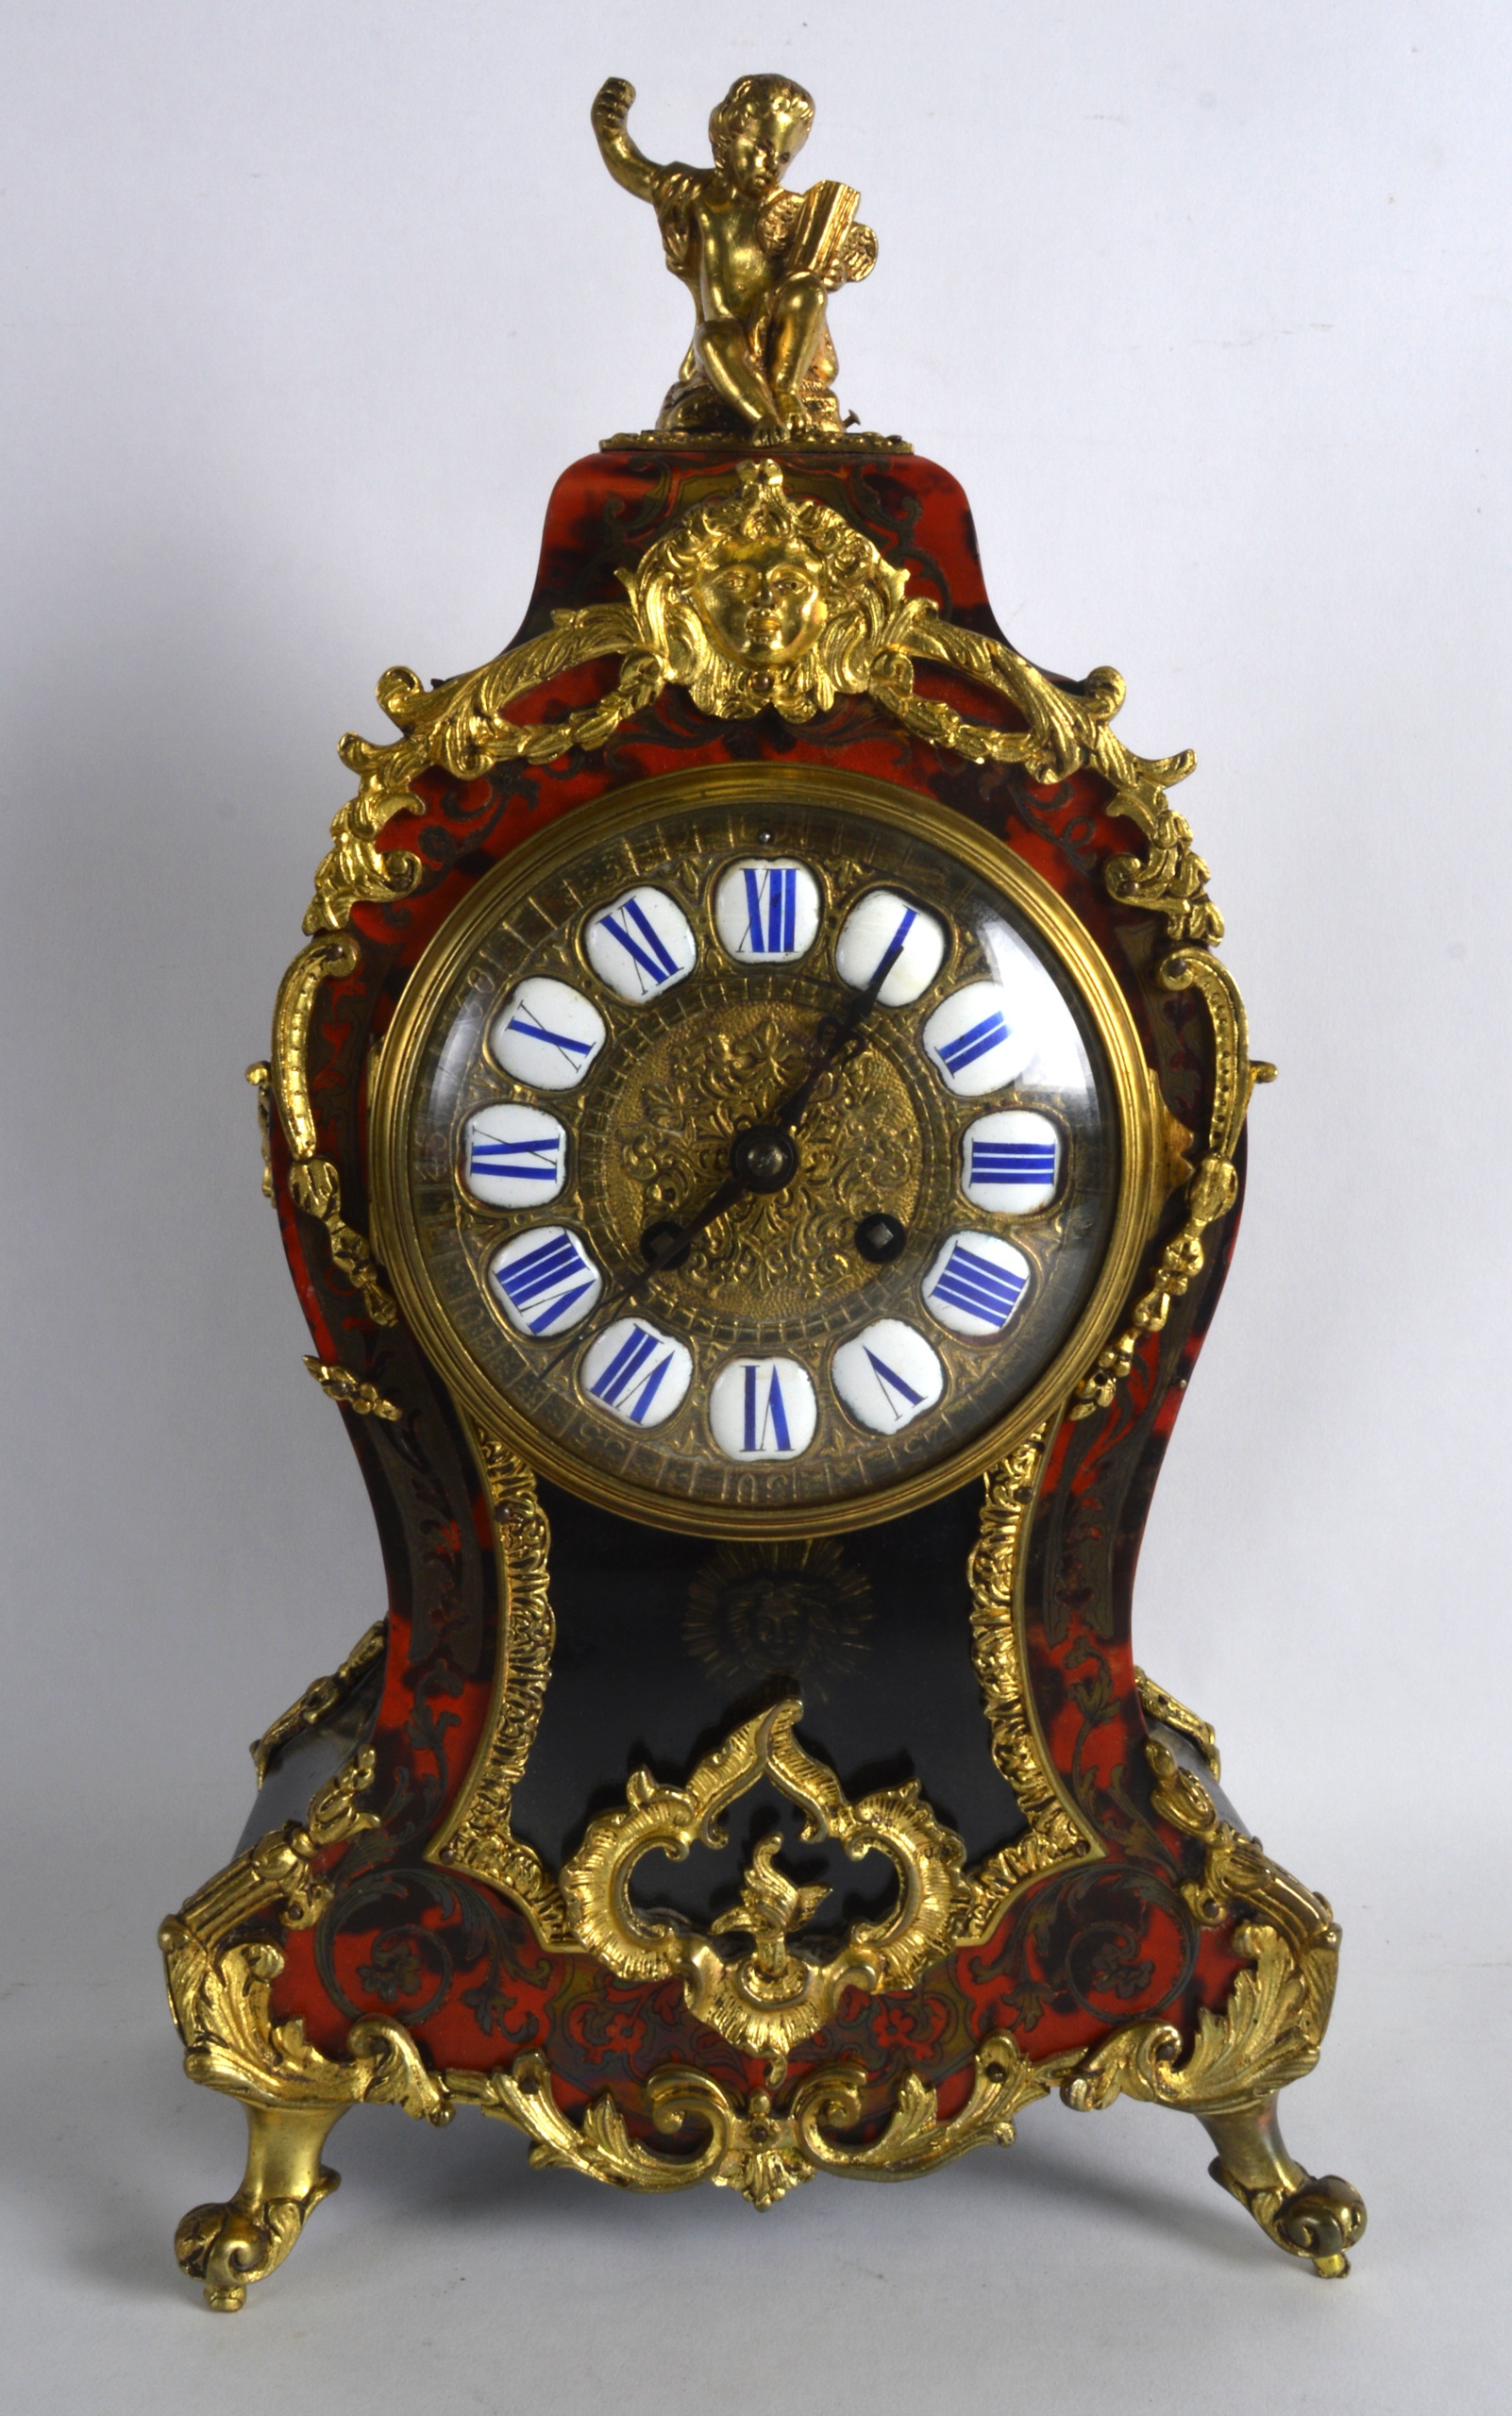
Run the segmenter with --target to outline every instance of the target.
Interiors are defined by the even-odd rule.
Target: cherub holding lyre
[[[653,205],[669,268],[690,290],[697,311],[694,340],[657,423],[662,434],[730,431],[765,444],[838,434],[843,423],[832,390],[837,363],[827,323],[827,299],[841,284],[865,277],[877,260],[876,237],[853,216],[860,196],[850,186],[826,181],[800,194],[784,192],[781,180],[814,123],[814,103],[805,90],[783,76],[739,77],[709,119],[713,169],[657,164],[645,158],[625,129],[634,88],[620,77],[606,80],[593,105],[593,122],[604,161],[619,185]]]

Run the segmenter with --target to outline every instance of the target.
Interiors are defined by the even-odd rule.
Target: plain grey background
[[[166,2412],[222,2406],[767,2409],[798,2394],[848,2415],[1028,2405],[1055,2410],[1502,2406],[1506,2315],[1505,1427],[1507,19],[1472,0],[13,0],[6,18],[4,249],[7,1717],[3,2299],[8,2406]],[[882,264],[833,313],[845,404],[962,478],[1000,616],[1035,660],[1073,673],[1111,660],[1129,680],[1123,734],[1149,753],[1194,746],[1201,768],[1181,801],[1230,923],[1225,949],[1282,1080],[1257,1097],[1249,1209],[1235,1269],[1157,1495],[1139,1583],[1142,1661],[1218,1723],[1229,1783],[1269,1849],[1334,1898],[1346,1930],[1339,2005],[1320,2072],[1290,2095],[1286,2126],[1302,2158],[1364,2189],[1372,2212],[1352,2279],[1326,2288],[1275,2253],[1206,2178],[1196,2124],[1138,2106],[1031,2109],[1012,2156],[983,2155],[909,2191],[816,2182],[760,2219],[723,2193],[636,2201],[564,2175],[530,2177],[509,2132],[463,2117],[447,2133],[360,2110],[335,2135],[346,2185],[234,2324],[202,2313],[168,2243],[177,2214],[240,2173],[240,2110],[181,2078],[158,1979],[155,1925],[222,1860],[248,1807],[247,1740],[382,1609],[379,1562],[341,1423],[299,1366],[306,1338],[260,1193],[249,1062],[348,781],[333,753],[341,730],[382,731],[373,681],[388,663],[430,676],[484,661],[512,633],[555,473],[607,432],[647,423],[688,333],[649,214],[612,186],[596,159],[588,101],[607,73],[640,87],[633,129],[654,157],[705,158],[705,121],[734,74],[776,68],[815,92],[818,120],[798,180],[839,175],[861,187]]]

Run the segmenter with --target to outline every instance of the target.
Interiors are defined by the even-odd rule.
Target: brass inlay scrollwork
[[[573,748],[602,747],[626,717],[645,710],[670,681],[686,687],[701,711],[728,718],[750,717],[770,705],[790,722],[805,723],[842,695],[868,695],[915,734],[970,761],[1021,763],[1033,779],[1057,782],[1090,765],[1112,784],[1111,808],[1168,847],[1171,818],[1163,791],[1193,769],[1189,752],[1151,762],[1133,754],[1109,729],[1126,693],[1119,674],[1104,666],[1073,687],[1053,680],[1003,642],[945,620],[930,599],[906,595],[908,579],[841,513],[817,499],[788,495],[780,465],[769,460],[741,464],[736,487],[691,508],[620,577],[628,601],[557,612],[547,632],[430,690],[408,668],[391,669],[378,683],[378,703],[404,735],[383,746],[348,734],[339,751],[360,779],[359,794],[337,814],[304,926],[312,935],[343,928],[359,899],[384,903],[412,890],[421,869],[415,856],[375,844],[395,814],[422,811],[412,783],[430,765],[473,780],[505,761],[555,762]],[[764,553],[781,554],[806,590],[801,621],[781,661],[724,596],[724,574]],[[622,658],[618,682],[604,697],[558,720],[529,725],[510,718],[509,706],[560,673],[609,654]],[[1014,731],[973,721],[914,690],[914,661],[946,663],[1010,704],[1027,726]],[[1194,936],[1201,877],[1188,902]],[[1190,864],[1167,881],[1192,883]]]
[[[660,1786],[643,1770],[629,1781],[626,1805],[593,1820],[579,1851],[560,1873],[561,1889],[580,1943],[623,1980],[646,1982],[680,1974],[691,2012],[748,2053],[780,2058],[831,2018],[846,1988],[883,1993],[908,1988],[947,1948],[962,1895],[963,1846],[937,1820],[913,1780],[850,1804],[829,1768],[806,1753],[793,1735],[802,1705],[791,1698],[736,1728],[722,1745],[697,1764],[684,1787]],[[721,1816],[764,1777],[803,1811],[806,1839],[834,1837],[854,1859],[876,1850],[891,1860],[899,1884],[895,1905],[882,1920],[852,1924],[842,1949],[822,1964],[788,1943],[815,1909],[813,1891],[797,1888],[771,1866],[781,1838],[762,1840],[737,1905],[714,1929],[746,1932],[753,1940],[749,1953],[729,1963],[709,1939],[642,1912],[630,1893],[634,1868],[647,1854],[662,1850],[680,1859],[695,1845],[716,1850],[725,1843]]]

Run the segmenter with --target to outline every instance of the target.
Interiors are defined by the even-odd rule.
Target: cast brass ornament
[[[1100,1853],[1094,1831],[1060,1785],[1037,1730],[1022,1669],[1020,1542],[1042,1472],[1049,1421],[986,1474],[979,1536],[969,1565],[973,1659],[989,1727],[994,1759],[1028,1822],[1025,1831],[969,1874],[970,1889],[959,1933],[960,1943],[980,1942],[991,1936],[1011,1900],[1029,1880]]]
[[[836,442],[846,433],[832,388],[838,362],[828,329],[827,300],[842,284],[868,277],[878,256],[875,234],[854,219],[859,194],[848,185],[826,181],[798,195],[782,190],[782,176],[812,128],[815,103],[803,88],[783,76],[757,75],[739,77],[708,121],[714,167],[659,166],[647,159],[626,131],[635,89],[621,77],[605,80],[593,104],[592,120],[604,163],[617,184],[654,208],[668,270],[689,289],[697,316],[693,342],[657,420],[660,438],[747,436],[756,443]]]
[[[339,2114],[360,2102],[399,2105],[411,2116],[443,2125],[454,2111],[441,2084],[426,2069],[412,2039],[399,2023],[377,2018],[351,2026],[347,2056],[332,2060],[309,2044],[300,2022],[273,2023],[268,1996],[284,1960],[277,1946],[260,1942],[210,1953],[183,1919],[164,1925],[162,1938],[173,2013],[186,2045],[185,2069],[192,2079],[241,2098],[248,2113],[249,2155],[246,2177],[230,2202],[199,2205],[183,2217],[176,2235],[175,2251],[182,2271],[202,2282],[212,2311],[236,2312],[244,2303],[246,2287],[274,2270],[290,2254],[310,2213],[338,2184],[339,2176],[319,2162],[324,2139]]]
[[[381,1395],[371,1383],[361,1381],[342,1365],[323,1362],[311,1354],[304,1354],[304,1366],[328,1398],[361,1416],[374,1416],[390,1422],[398,1422],[404,1414],[401,1408]]]
[[[270,1990],[285,1961],[279,1948],[265,1938],[236,1944],[231,1935],[259,1914],[277,1907],[283,1928],[311,1927],[330,1897],[329,1886],[312,1876],[317,1853],[377,1823],[356,1802],[371,1784],[375,1756],[363,1748],[315,1794],[304,1823],[291,1821],[260,1839],[188,1902],[160,1931],[172,2012],[185,2048],[185,2069],[191,2079],[239,2098],[246,2108],[250,2149],[244,2182],[230,2202],[198,2205],[179,2223],[174,2247],[182,2270],[203,2282],[208,2305],[215,2311],[235,2312],[244,2304],[246,2288],[284,2261],[314,2206],[337,2186],[339,2177],[321,2165],[323,2141],[339,2114],[357,2102],[397,2104],[414,2117],[444,2124],[452,2113],[444,2091],[401,2024],[376,2018],[351,2026],[347,2056],[333,2060],[311,2045],[298,2020],[276,2024],[270,2013]]]
[[[525,1770],[545,1700],[556,1634],[548,1584],[549,1525],[540,1504],[534,1475],[513,1451],[475,1428],[471,1431],[491,1500],[501,1596],[505,1606],[505,1647],[500,1658],[498,1689],[486,1739],[450,1817],[427,1851],[437,1863],[462,1868],[504,1891],[525,1911],[543,1944],[567,1950],[577,1944],[571,1921],[554,1876],[528,1844],[512,1836],[510,1818],[512,1794]]]
[[[1203,1927],[1218,1928],[1240,1908],[1255,1915],[1233,1929],[1233,1948],[1253,1967],[1237,1974],[1221,2014],[1202,2009],[1189,2048],[1175,2026],[1162,2022],[1131,2022],[1090,2052],[1061,2084],[1064,2102],[1077,2110],[1100,2110],[1121,2094],[1199,2115],[1220,2151],[1212,2172],[1286,2253],[1310,2259],[1322,2278],[1337,2278],[1348,2271],[1347,2248],[1365,2231],[1366,2212],[1357,2191],[1336,2176],[1313,2177],[1287,2156],[1274,2121],[1278,2090],[1310,2072],[1318,2060],[1335,1989],[1339,1935],[1327,1904],[1267,1857],[1257,1842],[1220,1818],[1208,1791],[1158,1737],[1145,1748],[1155,1779],[1155,1809],[1206,1847],[1203,1876],[1183,1891]]]
[[[1139,1703],[1148,1720],[1159,1721],[1188,1738],[1202,1755],[1216,1783],[1221,1779],[1221,1759],[1215,1731],[1212,1725],[1148,1676],[1144,1669],[1136,1668],[1134,1675]]]
[[[263,1136],[265,1191],[271,1191],[267,1142],[270,1086],[292,1158],[291,1189],[299,1209],[326,1226],[333,1261],[361,1293],[366,1310],[377,1324],[394,1325],[397,1314],[376,1268],[365,1236],[342,1218],[339,1171],[330,1160],[318,1154],[318,1139],[306,1072],[309,1030],[317,994],[324,982],[351,974],[361,963],[357,943],[346,935],[324,934],[313,938],[290,965],[279,987],[274,1013],[272,1082],[265,1081],[268,1068],[253,1065],[246,1076],[257,1086]]]
[[[744,2106],[712,2077],[692,2068],[669,2066],[652,2074],[645,2086],[646,2106],[660,2133],[674,2137],[691,2123],[708,2134],[691,2153],[666,2156],[632,2139],[613,2098],[605,2094],[576,2122],[555,2103],[548,2059],[537,2054],[522,2055],[507,2072],[448,2074],[452,2096],[524,2131],[533,2141],[530,2162],[538,2168],[567,2167],[608,2185],[649,2190],[681,2190],[706,2181],[736,2189],[760,2211],[820,2172],[856,2179],[900,2180],[925,2173],[988,2141],[1012,2145],[1017,2111],[1049,2093],[1075,2055],[1029,2062],[1009,2034],[996,2034],[978,2049],[970,2096],[956,2115],[941,2120],[936,2092],[911,2072],[899,2083],[894,2113],[879,2138],[865,2148],[847,2147],[832,2135],[853,2127],[861,2116],[867,2078],[854,2064],[836,2064],[803,2080],[786,2108],[775,2110],[772,2089],[753,2091]]]
[[[302,1732],[317,1728],[346,1702],[362,1678],[374,1668],[385,1650],[387,1632],[386,1619],[373,1622],[332,1674],[315,1679],[249,1748],[260,1787],[273,1756],[292,1738]]]
[[[670,681],[685,688],[703,711],[740,719],[771,705],[789,721],[806,723],[842,696],[866,695],[917,737],[973,762],[1021,763],[1035,780],[1060,782],[1089,764],[1113,784],[1109,811],[1131,817],[1160,847],[1151,912],[1178,905],[1184,936],[1210,938],[1221,925],[1202,891],[1206,871],[1163,792],[1194,768],[1190,752],[1149,762],[1127,749],[1108,727],[1125,698],[1122,677],[1103,666],[1072,689],[1052,680],[1005,643],[946,620],[842,513],[815,499],[789,497],[780,463],[746,462],[725,495],[692,507],[620,577],[628,601],[555,612],[550,629],[476,670],[428,689],[411,669],[395,667],[378,684],[378,704],[405,735],[383,746],[348,733],[341,759],[361,776],[358,795],[337,814],[304,926],[310,934],[341,931],[358,901],[389,902],[413,889],[421,864],[412,852],[374,845],[395,814],[425,813],[411,784],[433,764],[470,781],[506,761],[551,763],[576,748],[600,748],[627,717],[645,711]],[[612,654],[622,658],[618,683],[602,698],[556,721],[532,725],[511,719],[507,707],[565,670]],[[914,661],[944,663],[1013,704],[1028,727],[1010,731],[968,720],[942,702],[914,693]],[[305,952],[285,981],[291,997],[275,1040],[280,1103],[300,1102],[306,984],[327,979],[339,965]]]
[[[1184,1294],[1203,1267],[1205,1228],[1228,1213],[1237,1195],[1237,1175],[1233,1159],[1255,1084],[1275,1080],[1275,1065],[1249,1059],[1247,1016],[1236,984],[1226,967],[1203,950],[1189,947],[1168,955],[1158,970],[1161,983],[1171,991],[1198,988],[1207,1009],[1215,1039],[1216,1066],[1207,1150],[1191,1175],[1185,1221],[1160,1255],[1150,1285],[1135,1304],[1129,1325],[1100,1352],[1094,1367],[1082,1379],[1068,1416],[1079,1420],[1111,1405],[1119,1384],[1128,1377],[1141,1339],[1165,1328],[1173,1300]],[[1123,896],[1121,867],[1133,860],[1113,859],[1106,882],[1116,896]],[[1155,907],[1160,902],[1152,890],[1138,902]]]
[[[846,1988],[885,1993],[908,1988],[945,1950],[962,1894],[962,1843],[936,1820],[914,1781],[849,1804],[830,1769],[801,1749],[792,1732],[803,1707],[795,1698],[743,1724],[694,1770],[685,1787],[660,1787],[646,1770],[631,1775],[625,1807],[597,1817],[559,1881],[579,1939],[618,1977],[638,1983],[681,1974],[690,2011],[747,2053],[781,2059],[831,2018]],[[659,1850],[681,1860],[694,1846],[716,1850],[727,1842],[721,1817],[764,1777],[801,1810],[805,1840],[837,1839],[854,1860],[875,1851],[891,1860],[899,1884],[895,1906],[882,1920],[853,1924],[840,1951],[825,1961],[790,1944],[791,1936],[810,1923],[828,1890],[796,1888],[774,1865],[780,1832],[757,1845],[738,1904],[714,1923],[714,1934],[748,1934],[750,1952],[730,1963],[709,1940],[640,1912],[630,1894],[634,1868],[646,1854]]]
[[[335,934],[314,937],[289,967],[278,989],[274,1011],[273,1055],[277,1071],[277,1097],[291,1157],[302,1166],[317,1159],[318,1136],[305,1069],[310,1027],[316,997],[323,982],[354,973],[360,965],[361,954],[355,939]],[[311,1200],[310,1214],[324,1213]],[[252,1068],[248,1080],[257,1080],[257,1068]]]
[[[271,1151],[272,1118],[274,1112],[272,1068],[266,1061],[260,1061],[246,1067],[245,1079],[253,1086],[256,1096],[262,1165],[261,1186],[263,1197],[271,1200],[273,1196]],[[303,1066],[303,1050],[301,1047],[298,1067]]]
[[[1236,1951],[1252,1958],[1221,2015],[1201,2012],[1190,2049],[1169,2022],[1130,2022],[1093,2050],[1031,2061],[1006,2034],[983,2042],[966,2105],[942,2121],[934,2092],[911,2072],[900,2079],[888,2123],[867,2147],[842,2143],[861,2115],[868,2075],[848,2062],[808,2075],[781,2105],[786,2053],[763,1988],[804,1987],[816,2005],[830,1981],[787,1942],[817,1906],[776,1871],[769,1842],[757,1852],[738,1918],[715,1926],[754,1940],[731,1993],[735,2030],[768,2058],[769,2086],[741,2104],[705,2072],[671,2065],[645,2083],[644,2106],[657,2131],[673,2139],[691,2123],[708,2134],[689,2150],[665,2156],[631,2138],[616,2102],[606,2093],[576,2119],[557,2106],[546,2057],[522,2054],[505,2070],[432,2072],[402,2023],[378,2018],[354,2022],[340,2058],[311,2048],[299,2022],[274,2023],[268,1995],[284,1959],[271,1939],[236,1944],[233,1933],[271,1909],[285,1927],[309,1926],[329,1897],[310,1869],[317,1851],[372,1823],[357,1802],[372,1780],[372,1754],[360,1752],[316,1794],[305,1821],[271,1833],[195,1895],[160,1934],[190,2075],[243,2100],[250,2127],[247,2176],[232,2200],[193,2208],[178,2228],[176,2253],[216,2310],[229,2311],[290,2252],[311,2210],[338,2183],[320,2159],[328,2131],[354,2103],[390,2103],[438,2124],[466,2103],[526,2132],[536,2165],[563,2165],[615,2186],[664,2190],[713,2180],[764,2208],[819,2171],[854,2178],[899,2179],[924,2173],[988,2140],[1011,2143],[1016,2112],[1056,2087],[1076,2110],[1099,2110],[1122,2092],[1199,2115],[1219,2150],[1212,2173],[1283,2249],[1335,2277],[1366,2224],[1359,2194],[1336,2176],[1314,2177],[1287,2155],[1275,2120],[1275,2092],[1315,2063],[1332,1997],[1338,1935],[1326,1906],[1218,1815],[1204,1787],[1151,1739],[1157,1809],[1207,1847],[1203,1876],[1186,1891],[1198,1920],[1216,1927],[1239,1905],[1259,1916],[1235,1930]],[[639,1854],[663,1839],[697,1838],[759,1766],[848,1843],[881,1802],[883,1849],[911,1878],[916,1938],[900,1938],[897,1914],[868,1941],[858,1924],[842,1954],[928,1957],[943,1900],[961,1933],[960,1847],[911,1788],[848,1806],[832,1773],[795,1744],[796,1703],[738,1732],[682,1791],[632,1784],[630,1804],[589,1833],[578,1880],[606,1963],[626,1976],[634,1956],[719,1998],[729,1976],[709,1970],[710,1943],[689,1939],[680,1955],[629,1903],[628,1875]],[[514,1703],[504,1697],[487,1770],[470,1804],[475,1842],[493,1806],[496,1884],[508,1885],[507,1772],[522,1768],[545,1684],[550,1643],[544,1527],[526,1471],[487,1446],[502,1535],[512,1529],[511,1607],[522,1629]],[[1000,1672],[1016,1539],[1036,1474],[1033,1445],[994,1478],[973,1579]],[[1034,1731],[1026,1710],[1007,1730],[1022,1738],[1013,1785],[1034,1795]],[[1017,1881],[1053,1866],[1029,1847]],[[580,1944],[553,1887],[563,1915],[554,1945]],[[1040,1796],[1055,1785],[1045,1764]]]

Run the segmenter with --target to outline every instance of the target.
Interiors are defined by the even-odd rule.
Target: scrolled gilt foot
[[[175,2256],[185,2273],[203,2282],[206,2303],[213,2312],[238,2312],[244,2305],[248,2286],[265,2277],[289,2256],[313,2208],[338,2187],[340,2175],[320,2163],[325,2139],[344,2108],[274,2109],[246,2106],[249,2138],[246,2172],[240,2189],[229,2202],[209,2202],[193,2208],[179,2223],[175,2237]]]
[[[1201,2118],[1218,2154],[1209,2167],[1210,2174],[1242,2205],[1272,2240],[1286,2253],[1310,2261],[1320,2278],[1341,2278],[1350,2271],[1348,2252],[1367,2229],[1367,2210],[1357,2190],[1336,2175],[1311,2176],[1286,2151],[1276,2118],[1275,2096],[1247,2112]]]
[[[193,2278],[203,2280],[206,2303],[213,2312],[236,2312],[244,2306],[247,2287],[272,2272],[291,2252],[312,2207],[338,2185],[339,2175],[328,2170],[305,2199],[273,2199],[258,2205],[243,2205],[241,2193],[227,2204],[210,2202],[192,2209],[180,2222],[175,2236],[175,2253],[181,2269]]]

